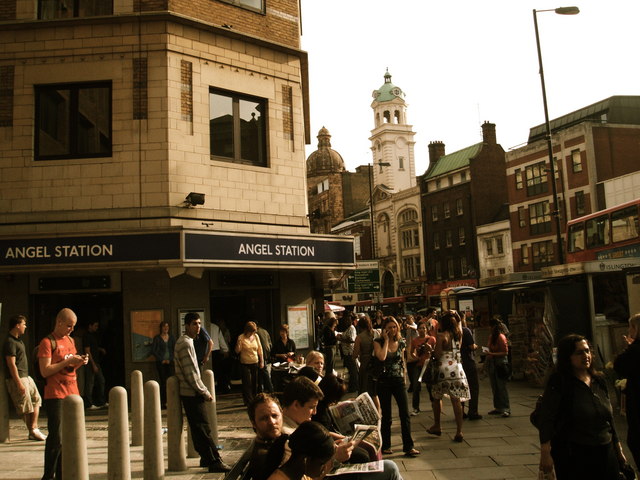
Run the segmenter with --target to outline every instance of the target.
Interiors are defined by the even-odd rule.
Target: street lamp
[[[546,138],[550,169],[553,200],[554,205],[552,213],[555,219],[556,237],[558,252],[558,263],[563,264],[564,260],[559,209],[559,202],[557,194],[557,188],[555,176],[555,167],[553,159],[553,155],[550,124],[547,103],[546,91],[543,66],[540,43],[537,19],[537,13],[553,11],[557,14],[566,15],[575,15],[579,13],[579,8],[574,6],[569,7],[561,7],[553,9],[537,10],[533,8],[533,16],[535,31],[538,58],[545,118]]]
[[[375,231],[374,214],[373,191],[373,182],[372,178],[374,165],[369,163],[369,188],[370,206],[371,228],[371,258],[376,260],[377,256],[376,252]],[[377,161],[382,171],[382,167],[392,166],[387,162]]]

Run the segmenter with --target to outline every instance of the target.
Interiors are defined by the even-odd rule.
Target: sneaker
[[[502,412],[501,416],[505,418],[510,417],[510,412],[506,411],[504,412]]]
[[[212,463],[208,466],[208,472],[211,473],[216,473],[227,472],[231,470],[231,467],[221,460],[217,460]]]
[[[101,408],[100,406],[94,405],[90,405],[92,406],[88,407],[88,410],[97,410]]]
[[[417,416],[420,412],[419,410],[415,409],[410,413],[410,416]]]
[[[40,430],[37,428],[32,431],[29,434],[28,438],[31,440],[40,441],[44,441],[46,440],[46,436],[42,434]]]

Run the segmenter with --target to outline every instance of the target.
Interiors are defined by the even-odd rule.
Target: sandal
[[[414,448],[410,450],[405,452],[404,451],[404,456],[409,457],[413,457],[411,458],[418,456],[420,453],[420,451],[419,451]]]
[[[394,453],[394,451],[390,448],[386,448],[388,449],[384,449],[383,448],[382,453],[386,455],[390,455]]]
[[[427,429],[426,432],[432,435],[439,436],[441,436],[441,430],[436,430],[431,427]]]

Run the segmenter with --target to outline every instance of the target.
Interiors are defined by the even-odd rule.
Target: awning
[[[503,288],[498,289],[503,292],[510,291],[514,291],[526,289],[535,286],[542,286],[542,284],[547,284],[551,282],[548,278],[544,280],[535,280],[517,283],[512,284]]]
[[[400,296],[398,297],[393,297],[383,298],[381,304],[386,304],[405,303],[406,301],[406,297],[404,296]]]

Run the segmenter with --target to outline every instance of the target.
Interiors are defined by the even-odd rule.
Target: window
[[[519,227],[522,228],[526,226],[525,206],[519,206],[518,209],[518,217]]]
[[[504,268],[499,268],[498,271],[499,275],[503,275],[506,274],[506,269]]]
[[[454,264],[454,260],[453,258],[449,258],[447,261],[447,274],[449,279],[455,278]]]
[[[435,181],[435,185],[436,189],[440,189],[441,187],[441,181],[442,180],[438,179]]]
[[[576,191],[575,195],[576,215],[581,216],[585,214],[585,201],[584,192],[582,191]]]
[[[42,160],[72,158],[103,157],[111,155],[112,147],[111,114],[111,82],[88,84],[44,85],[35,86],[36,98],[36,109],[35,160]]]
[[[503,239],[500,235],[500,237],[496,237],[496,248],[497,254],[503,254],[504,252],[503,243]]]
[[[235,5],[239,7],[257,11],[260,12],[264,12],[264,6],[263,4],[264,0],[223,0],[221,1]]]
[[[458,216],[463,215],[463,204],[462,199],[457,199],[456,202],[456,210]]]
[[[459,227],[458,233],[459,245],[465,245],[466,241],[465,235],[465,231],[464,227]]]
[[[485,239],[485,247],[486,255],[488,256],[492,256],[493,254],[493,239]]]
[[[419,238],[418,229],[417,228],[413,229],[409,229],[401,231],[401,239],[403,248],[407,249],[417,247],[419,246]]]
[[[568,230],[568,251],[572,253],[582,251],[585,249],[585,241],[584,224],[585,223],[581,222],[570,226]]]
[[[215,159],[257,166],[267,166],[266,129],[265,123],[266,113],[266,100],[215,91],[210,91],[210,132],[211,154]]]
[[[417,278],[420,274],[420,256],[410,256],[408,257],[403,257],[403,261],[404,277],[406,279],[410,279]]]
[[[323,192],[329,190],[329,179],[324,179],[323,181],[317,184],[317,192],[318,194]]]
[[[582,171],[583,170],[582,163],[581,153],[580,150],[573,150],[571,153],[572,165],[572,169],[573,173],[578,173]]]
[[[532,254],[533,266],[536,271],[542,267],[552,265],[554,261],[553,243],[549,239],[549,241],[538,242],[532,244]]]
[[[522,170],[518,168],[518,169],[515,170],[515,185],[517,190],[519,190],[523,188],[523,181]]]
[[[439,232],[435,232],[433,235],[433,249],[435,250],[439,250],[440,248],[440,237]]]
[[[441,263],[440,261],[436,261],[434,265],[435,267],[435,276],[438,280],[442,279],[442,268]]]
[[[609,238],[610,224],[608,216],[607,214],[585,221],[586,229],[586,244],[587,248],[591,248],[604,246],[610,244]]]
[[[467,173],[466,171],[462,171],[460,175],[461,175],[461,182],[463,182],[467,180]]]
[[[437,222],[438,220],[438,207],[434,205],[434,206],[431,207],[431,214],[432,222]]]
[[[461,276],[467,276],[468,274],[467,261],[466,257],[461,257],[460,260],[460,266]]]
[[[490,277],[496,276],[495,275],[495,270],[493,269],[488,269],[487,272],[487,276]]]
[[[450,206],[448,202],[445,202],[443,205],[443,215],[445,219],[451,218],[450,217]]]
[[[619,242],[634,239],[639,236],[639,227],[638,209],[636,206],[632,206],[611,214],[611,218],[612,238],[613,242]]]
[[[527,196],[532,196],[547,192],[548,186],[545,163],[544,161],[533,165],[527,166],[525,170],[526,183],[527,187]]]
[[[113,0],[38,0],[38,19],[51,19],[81,17],[86,17],[104,15],[113,15]]]
[[[529,263],[529,252],[528,245],[525,244],[521,246],[521,261],[522,265],[528,265]]]
[[[400,156],[398,159],[399,169],[400,170],[404,170],[404,157]]]
[[[452,231],[450,230],[446,230],[445,233],[445,243],[446,247],[451,247],[452,245]]]
[[[545,201],[529,205],[530,234],[534,235],[537,234],[547,233],[551,231],[551,218],[549,205],[549,201]]]

